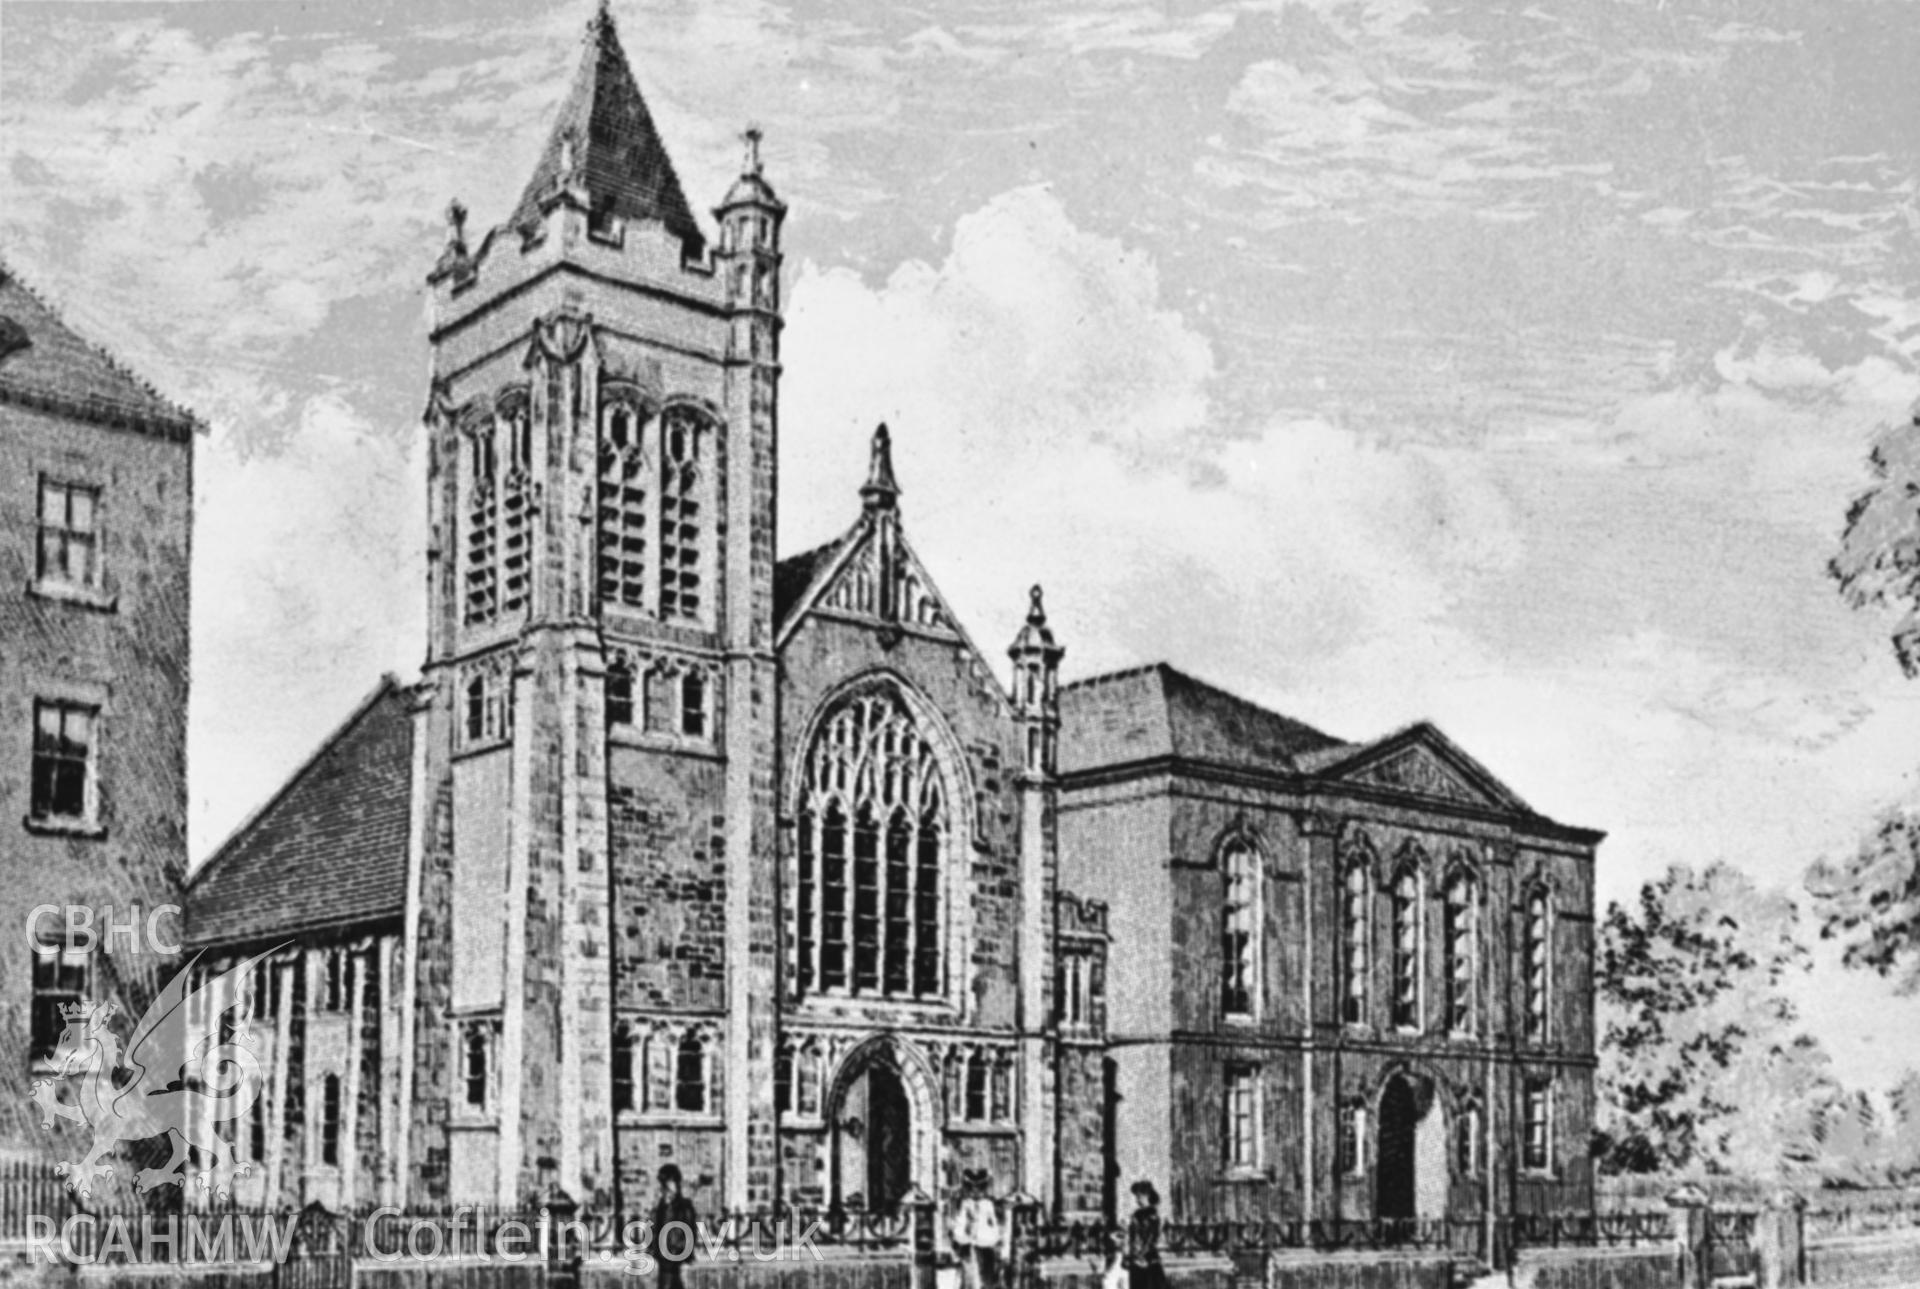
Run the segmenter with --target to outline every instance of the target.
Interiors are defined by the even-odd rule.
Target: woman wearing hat
[[[990,1176],[985,1168],[967,1168],[962,1175],[960,1200],[949,1229],[951,1242],[962,1272],[964,1289],[989,1289],[996,1281],[1001,1250],[1006,1234],[997,1206],[990,1194]]]
[[[1153,1183],[1141,1178],[1131,1188],[1131,1194],[1139,1203],[1130,1219],[1128,1229],[1126,1264],[1128,1268],[1130,1289],[1166,1289],[1167,1282],[1159,1251],[1161,1220],[1158,1210],[1159,1197]]]

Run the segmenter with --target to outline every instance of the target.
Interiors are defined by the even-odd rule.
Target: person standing
[[[1159,1196],[1151,1181],[1140,1179],[1130,1189],[1138,1204],[1129,1221],[1127,1241],[1127,1262],[1130,1289],[1166,1289],[1167,1282],[1160,1256],[1161,1220],[1158,1210]]]
[[[984,1168],[969,1168],[963,1173],[961,1198],[950,1228],[950,1239],[961,1268],[964,1289],[990,1289],[997,1284],[999,1259],[1005,1233],[997,1205],[990,1195],[990,1176]]]
[[[691,1200],[683,1194],[681,1171],[676,1165],[670,1163],[661,1167],[657,1175],[658,1193],[651,1215],[651,1239],[653,1256],[658,1266],[659,1289],[683,1289],[683,1264],[691,1258],[698,1241],[696,1230],[697,1216]]]

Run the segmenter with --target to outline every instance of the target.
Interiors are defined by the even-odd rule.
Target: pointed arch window
[[[470,429],[467,447],[466,526],[462,596],[464,624],[477,625],[493,622],[498,613],[498,516],[497,459],[493,425],[484,422]]]
[[[949,834],[948,795],[932,748],[895,695],[875,690],[846,701],[823,724],[807,754],[797,827],[796,981],[802,993],[817,989],[911,998],[936,997],[944,987],[941,886]]]
[[[639,403],[628,396],[608,399],[601,413],[596,514],[597,593],[601,603],[643,610],[647,605],[648,529],[648,473],[642,439],[646,422]]]
[[[1254,1014],[1258,978],[1259,858],[1252,844],[1243,838],[1234,838],[1222,849],[1221,862],[1225,886],[1221,918],[1221,995],[1224,1015],[1250,1019]]]
[[[1460,1035],[1472,1034],[1478,1029],[1479,949],[1479,914],[1478,883],[1471,869],[1459,866],[1449,876],[1444,893],[1443,938],[1444,942],[1447,1021],[1449,1032]]]
[[[658,542],[659,616],[664,620],[696,620],[701,617],[704,593],[702,565],[706,518],[703,512],[703,452],[709,447],[710,429],[704,417],[692,408],[676,405],[662,414],[660,429],[660,473]]]
[[[632,664],[624,654],[616,654],[608,666],[605,689],[605,712],[608,725],[629,726],[635,724],[635,680]]]
[[[1343,967],[1342,1021],[1347,1024],[1362,1025],[1368,1020],[1370,958],[1369,911],[1371,891],[1370,858],[1364,851],[1349,858],[1345,870],[1341,896],[1341,924]]]
[[[1391,901],[1393,944],[1392,972],[1393,986],[1392,1020],[1395,1028],[1418,1029],[1421,1025],[1421,987],[1420,973],[1422,926],[1421,872],[1417,860],[1410,856],[1403,860],[1395,875]]]
[[[1522,944],[1524,980],[1525,1031],[1529,1042],[1544,1043],[1550,1038],[1550,993],[1552,969],[1552,913],[1549,893],[1545,885],[1535,885],[1529,891],[1525,902]]]
[[[525,390],[514,390],[503,396],[498,406],[497,421],[507,454],[501,497],[501,566],[500,611],[505,616],[526,610],[531,595],[533,508],[532,492],[533,428]]]

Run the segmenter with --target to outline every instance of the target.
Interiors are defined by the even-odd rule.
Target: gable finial
[[[446,209],[446,217],[448,228],[447,242],[450,247],[460,248],[464,253],[465,241],[465,228],[468,215],[467,207],[457,198],[453,198]]]
[[[892,465],[890,431],[884,422],[877,427],[872,439],[869,476],[859,491],[867,511],[894,509],[901,490],[895,478]]]
[[[610,31],[614,25],[610,9],[610,0],[598,0],[594,17],[590,20],[588,29],[590,34],[597,35]]]
[[[1044,627],[1046,623],[1046,617],[1043,604],[1043,590],[1040,584],[1034,584],[1030,590],[1030,606],[1026,622],[1036,627]]]

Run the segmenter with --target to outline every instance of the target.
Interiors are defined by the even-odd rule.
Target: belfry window
[[[950,828],[945,787],[932,749],[902,705],[890,693],[869,692],[846,702],[825,722],[807,756],[803,797],[797,815],[796,981],[803,992],[819,989],[899,997],[929,997],[939,994],[944,984],[940,886]]]
[[[501,541],[502,545],[501,612],[508,615],[525,610],[530,598],[532,559],[532,425],[525,393],[516,391],[501,401],[498,421],[508,452],[501,499]]]
[[[643,419],[638,404],[624,399],[609,402],[603,411],[599,455],[596,546],[598,595],[602,604],[645,609],[648,544],[648,477],[642,443]]]
[[[492,622],[498,614],[498,513],[497,460],[492,425],[486,424],[474,429],[469,440],[466,519],[465,566],[463,577],[463,621],[470,626]]]
[[[701,559],[703,540],[701,437],[706,427],[698,413],[687,407],[672,407],[662,415],[660,430],[660,475],[658,540],[659,615],[662,620],[692,620],[701,617],[703,595]]]

